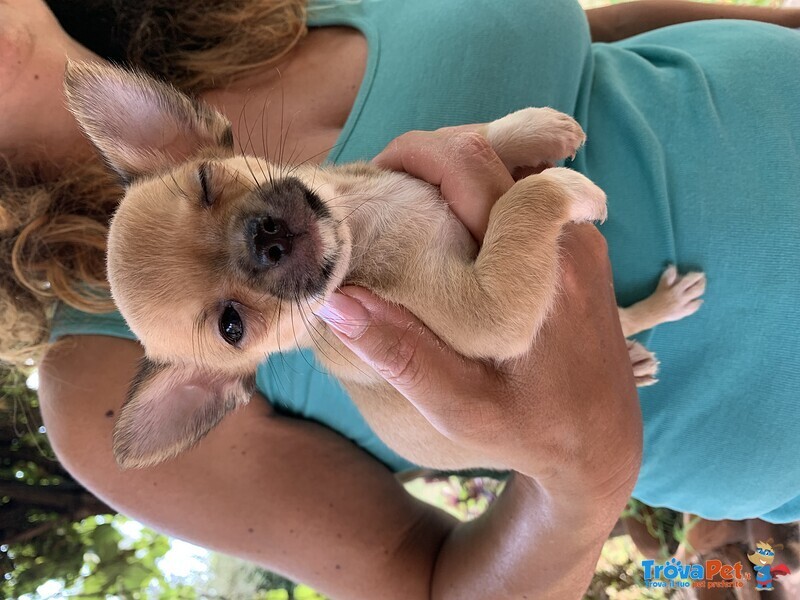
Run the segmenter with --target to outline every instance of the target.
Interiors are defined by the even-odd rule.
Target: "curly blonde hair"
[[[275,64],[288,53],[307,32],[307,0],[141,0],[134,4],[127,0],[115,0],[120,30],[128,36],[127,57],[130,62],[166,79],[184,91],[195,92],[223,85],[232,79]]]
[[[106,239],[109,221],[123,192],[118,180],[98,159],[96,163],[70,169],[58,181],[43,181],[33,172],[14,172],[8,164],[0,161],[0,363],[16,366],[36,364],[47,347],[52,315],[58,301],[86,312],[97,313],[114,311],[105,270]],[[117,12],[118,29],[128,40],[128,62],[164,78],[190,94],[221,85],[274,64],[286,55],[306,33],[307,0],[142,0],[136,3],[111,0]]]

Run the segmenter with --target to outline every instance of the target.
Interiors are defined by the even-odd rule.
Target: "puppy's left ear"
[[[167,170],[205,149],[210,149],[224,158],[233,154],[233,140],[231,126],[227,119],[205,103],[192,99],[171,86],[143,74],[114,67],[90,63],[78,63],[69,61],[65,75],[65,89],[69,108],[88,137],[115,170],[127,178]]]
[[[121,468],[136,468],[154,465],[174,456],[196,444],[231,411],[249,401],[255,389],[255,375],[244,377],[226,374],[212,374],[200,371],[190,366],[159,363],[144,358],[132,383],[114,430],[114,454]]]

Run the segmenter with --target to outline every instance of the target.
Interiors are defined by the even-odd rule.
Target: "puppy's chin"
[[[312,266],[304,266],[286,274],[277,281],[270,281],[262,290],[273,296],[286,301],[299,301],[306,302],[321,299],[337,286],[332,276],[337,264],[335,256]]]
[[[324,290],[320,296],[322,299],[326,299],[338,289],[347,283],[347,275],[349,274],[349,247],[347,254],[348,260],[344,260],[341,256],[337,262],[332,275],[326,285]]]
[[[352,252],[352,236],[347,220],[340,217],[334,207],[324,200],[326,206],[325,215],[319,215],[315,225],[315,235],[318,246],[318,257],[315,266],[308,268],[307,285],[301,298],[310,303],[322,302],[338,288],[345,284],[350,271]]]
[[[337,242],[335,251],[331,251],[325,255],[319,269],[321,276],[314,291],[305,297],[309,300],[322,302],[337,289],[345,284],[350,268],[350,261],[352,250],[352,245],[349,231],[345,224],[340,224],[336,229],[336,238]]]

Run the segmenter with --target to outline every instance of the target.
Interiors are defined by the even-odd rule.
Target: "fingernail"
[[[356,339],[362,335],[370,321],[370,315],[361,303],[349,296],[336,292],[318,309],[316,314],[330,326],[351,339]]]

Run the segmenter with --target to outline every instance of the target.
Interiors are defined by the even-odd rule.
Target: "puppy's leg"
[[[414,286],[409,286],[408,297],[399,300],[433,328],[448,344],[464,355],[493,359],[511,358],[526,352],[552,306],[558,287],[559,265],[558,238],[565,222],[602,220],[606,215],[605,194],[583,175],[565,168],[554,168],[518,181],[493,207],[486,235],[477,259],[472,264],[455,255],[446,253],[438,262],[428,259]]]
[[[585,141],[586,137],[580,125],[570,116],[549,108],[527,108],[515,112],[488,124],[483,133],[512,175],[517,169],[527,167],[552,166],[559,160],[573,156]]]
[[[579,124],[569,116],[549,108],[526,108],[490,123],[484,133],[495,151],[512,174],[519,173],[518,168],[548,166],[568,156],[573,156],[585,140],[585,135]],[[655,355],[638,342],[629,340],[628,348],[636,384],[639,387],[651,385],[657,382],[656,376],[659,365]],[[624,328],[626,323],[624,309],[619,309]]]
[[[691,272],[684,275],[679,275],[675,266],[669,266],[662,275],[657,288],[651,296],[626,308],[619,309],[623,332],[626,338],[665,322],[675,321],[685,318],[698,310],[704,301],[700,298],[704,293],[706,286],[706,276],[700,272]]]
[[[637,387],[642,387],[652,385],[658,381],[656,378],[659,366],[659,362],[656,358],[655,354],[651,352],[641,344],[634,340],[627,340],[628,350],[635,381]]]

